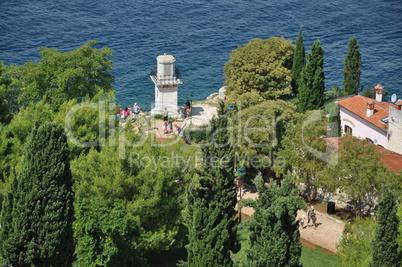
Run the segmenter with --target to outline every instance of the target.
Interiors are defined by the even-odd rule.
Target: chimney
[[[373,88],[375,88],[376,94],[376,101],[381,102],[382,102],[382,94],[384,87],[382,85],[378,84]]]
[[[366,117],[370,117],[374,115],[374,103],[375,105],[374,101],[370,101],[372,102],[367,102],[367,106]]]
[[[396,105],[396,109],[401,110],[402,110],[402,101],[400,100],[399,100],[394,104]]]

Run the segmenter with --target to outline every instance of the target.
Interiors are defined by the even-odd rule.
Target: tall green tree
[[[78,266],[87,266],[91,267],[102,266],[147,266],[145,259],[139,256],[138,244],[140,237],[140,231],[138,221],[134,218],[127,215],[126,204],[121,200],[117,200],[113,203],[106,203],[99,199],[96,198],[84,201],[77,200],[76,211],[77,220],[74,222],[75,234],[77,241],[77,262]]]
[[[169,146],[160,146],[151,143],[149,139],[143,142],[135,142],[136,134],[131,130],[127,132],[116,131],[115,138],[102,148],[91,148],[88,153],[83,153],[71,162],[77,202],[76,220],[74,224],[75,235],[77,242],[77,261],[84,266],[91,266],[95,259],[104,265],[111,266],[139,266],[144,262],[138,260],[153,256],[156,252],[168,250],[180,242],[179,231],[182,226],[181,212],[183,207],[184,189],[184,175],[191,172],[190,166],[195,164],[189,160],[194,156],[194,148],[181,144],[173,144]],[[124,144],[123,133],[129,144]],[[113,218],[109,217],[114,214]]]
[[[301,112],[305,112],[307,110],[311,110],[320,109],[324,103],[325,80],[324,67],[324,51],[319,40],[318,40],[312,45],[311,52],[307,56],[307,62],[300,75],[300,79],[298,81],[299,91],[297,96],[298,102],[298,107]]]
[[[188,254],[188,266],[234,266],[230,256],[232,252],[237,252],[239,248],[236,237],[237,229],[237,221],[234,207],[236,202],[236,192],[223,188],[233,187],[233,180],[229,181],[228,177],[233,177],[232,174],[213,168],[216,172],[214,177],[212,171],[208,172],[206,176],[199,177],[195,176],[198,181],[193,182],[187,192],[187,198],[186,225],[188,228],[188,234],[189,244],[186,246]]]
[[[229,99],[234,99],[246,92],[256,91],[265,99],[276,99],[291,93],[291,75],[292,57],[294,48],[290,41],[283,38],[276,37],[272,37],[268,39],[254,39],[243,46],[233,50],[230,56],[230,60],[224,65],[225,81],[227,88]]]
[[[393,195],[389,192],[385,191],[379,203],[377,212],[378,224],[375,235],[375,239],[373,243],[373,266],[383,267],[390,266],[399,266],[398,251],[398,241],[397,243],[399,221],[397,215],[397,209],[395,199]]]
[[[242,165],[257,170],[266,171],[275,164],[275,154],[281,146],[282,139],[288,124],[293,124],[296,116],[297,118],[296,106],[288,101],[278,100],[269,100],[249,107],[234,114],[233,118],[235,141],[238,147],[235,152],[238,158],[243,161]]]
[[[355,35],[354,37],[350,38],[348,44],[348,50],[345,59],[343,71],[344,73],[344,77],[343,84],[346,95],[357,94],[360,89],[360,82],[361,68],[362,64],[361,57],[359,50],[359,45]]]
[[[399,223],[398,228],[398,234],[397,238],[398,246],[398,256],[400,264],[401,266],[402,264],[402,223]],[[401,221],[402,219],[402,204],[400,203],[398,203],[397,218],[398,216],[399,221]],[[402,173],[399,174],[399,181],[402,176]]]
[[[11,77],[13,67],[5,67],[4,62],[0,62],[0,123],[9,123],[12,117],[14,109],[16,108],[18,94],[18,90],[13,87],[13,80]]]
[[[247,266],[302,266],[300,262],[301,250],[302,246],[298,229],[299,225],[295,221],[298,209],[305,209],[306,207],[302,199],[297,194],[298,189],[294,185],[292,177],[290,175],[281,181],[281,186],[277,185],[275,181],[271,179],[268,187],[259,175],[255,180],[259,196],[256,201],[246,200],[244,204],[254,207],[254,212],[253,217],[248,226],[250,247],[246,252],[247,262]]]
[[[39,48],[42,58],[36,63],[30,61],[21,67],[20,76],[21,74],[19,87],[23,90],[19,100],[25,104],[43,99],[52,104],[53,108],[57,110],[62,103],[68,100],[79,97],[92,97],[101,89],[107,92],[113,89],[110,83],[114,82],[114,77],[109,73],[112,69],[112,62],[109,58],[112,54],[112,50],[106,47],[99,49],[91,47],[99,43],[96,41],[90,41],[74,51],[62,52],[56,49],[43,47]]]
[[[217,118],[213,118],[210,123],[212,124],[211,130],[207,135],[208,144],[203,148],[204,164],[200,175],[195,175],[187,191],[187,209],[185,213],[185,223],[188,229],[188,235],[189,243],[187,246],[189,266],[232,266],[231,252],[237,252],[239,248],[237,237],[237,223],[235,207],[237,201],[234,186],[233,153],[229,137],[228,118],[223,114],[219,114]]]
[[[388,179],[388,176],[393,176],[385,167],[381,159],[381,155],[374,144],[368,144],[366,140],[361,140],[355,137],[348,135],[339,138],[339,155],[337,164],[329,165],[317,174],[318,178],[318,185],[336,192],[341,192],[340,197],[344,200],[350,202],[361,217],[363,213],[363,207],[367,206],[374,207],[375,198],[382,186],[391,184],[393,179]]]
[[[70,168],[66,135],[61,127],[51,123],[46,123],[33,130],[28,139],[25,149],[21,172],[13,181],[4,201],[1,216],[1,225],[0,236],[2,256],[14,266],[71,266],[74,259],[74,246],[72,225],[74,212],[73,207],[74,198],[72,188],[73,183]]]
[[[292,88],[294,95],[297,95],[298,91],[298,80],[300,79],[300,75],[306,63],[305,54],[305,49],[303,40],[302,27],[300,27],[296,41],[295,52],[294,51],[293,62],[291,71],[292,77]]]
[[[282,164],[276,164],[273,168],[277,175],[285,176],[289,171],[293,174],[296,183],[304,183],[305,188],[301,193],[309,199],[315,199],[317,188],[316,184],[317,180],[317,173],[326,167],[330,149],[329,148],[327,142],[321,137],[326,135],[328,126],[326,117],[324,113],[320,111],[308,111],[305,113],[294,113],[294,124],[287,124],[286,130],[279,150],[277,156],[287,160]]]
[[[350,267],[354,267],[358,266],[364,267],[368,267],[372,266],[373,247],[372,245],[375,238],[375,234],[376,222],[370,218],[364,218],[356,217],[353,222],[350,223],[345,226],[345,230],[340,242],[339,242],[337,247],[340,258],[341,266]]]

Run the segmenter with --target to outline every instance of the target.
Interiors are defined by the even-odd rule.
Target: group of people
[[[318,225],[317,222],[317,220],[314,207],[312,205],[309,210],[307,212],[307,219],[308,217],[307,226],[305,227],[309,226],[310,222],[311,221],[313,225],[311,226],[315,226],[316,229]],[[306,219],[304,216],[301,216],[298,220],[300,225],[302,228],[303,229],[305,228],[304,223]]]
[[[162,125],[162,129],[165,134],[173,133],[173,123],[170,119],[169,121],[164,121]]]
[[[162,130],[164,134],[174,133],[173,132],[173,121],[171,120],[169,120],[169,114],[167,109],[165,106],[163,113],[163,119]],[[175,124],[175,126],[174,124],[177,133],[180,134],[182,130],[179,126]]]
[[[162,125],[162,130],[164,134],[169,134],[173,133],[173,121],[171,120],[167,121],[164,121]],[[180,134],[182,130],[179,126],[175,124],[175,126],[174,124],[177,134]]]
[[[191,104],[189,100],[187,100],[187,101],[184,105],[184,106],[179,108],[179,113],[182,119],[186,119],[190,118],[191,114]]]
[[[131,114],[133,117],[133,121],[137,120],[136,119],[137,113],[138,115],[141,111],[140,107],[136,104],[138,103],[134,103],[133,108],[133,110],[130,105],[129,105],[123,109],[124,108],[119,108],[116,112],[116,118],[121,120],[123,123]]]

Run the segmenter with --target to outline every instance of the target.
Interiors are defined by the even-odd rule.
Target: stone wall
[[[334,193],[329,190],[326,190],[322,188],[315,188],[308,192],[305,183],[301,183],[297,185],[300,191],[300,195],[303,196],[312,198],[312,200],[323,202],[334,202],[338,206],[345,209],[350,210],[355,210],[356,203],[347,196],[346,194],[342,193],[338,190]],[[363,214],[368,215],[373,215],[377,207],[379,199],[377,195],[366,195],[362,200],[362,210]]]

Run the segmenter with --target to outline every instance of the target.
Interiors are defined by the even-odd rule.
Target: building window
[[[349,134],[352,135],[352,128],[350,126],[346,125],[345,124],[344,132],[345,134]]]

